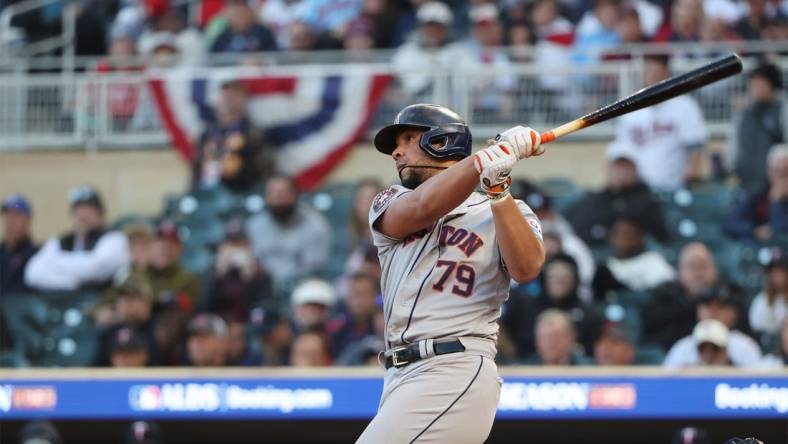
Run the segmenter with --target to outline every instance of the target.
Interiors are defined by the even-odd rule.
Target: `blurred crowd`
[[[332,49],[358,50],[396,48],[409,63],[416,63],[424,49],[445,49],[447,58],[458,50],[467,55],[477,54],[484,63],[500,63],[505,57],[493,49],[500,46],[525,47],[539,46],[543,43],[574,48],[571,57],[588,61],[598,60],[619,44],[649,42],[714,42],[738,40],[778,40],[788,38],[788,3],[781,0],[536,0],[444,0],[206,0],[187,2],[164,0],[79,0],[74,6],[77,17],[76,54],[95,56],[162,55],[178,53],[190,63],[215,53],[251,53],[282,50],[293,51]],[[61,17],[67,2],[56,2],[46,7],[16,16],[11,24],[21,29],[26,43],[34,43],[62,32]],[[541,48],[555,55],[549,45]],[[19,2],[6,0],[4,6]]]
[[[693,157],[708,158],[703,127],[683,131],[675,117],[689,121],[696,109],[689,98],[680,98],[619,123],[619,135],[610,147],[604,188],[585,191],[560,207],[539,185],[518,179],[511,190],[534,210],[542,223],[548,259],[539,278],[524,284],[514,284],[500,319],[499,362],[506,364],[551,365],[618,365],[659,364],[669,368],[720,365],[743,367],[781,367],[788,363],[788,145],[783,143],[787,126],[774,128],[775,139],[732,146],[725,184],[694,170]],[[85,312],[97,337],[92,363],[97,366],[274,366],[378,365],[378,352],[384,348],[380,264],[370,238],[367,216],[372,200],[385,185],[371,178],[352,185],[347,214],[330,214],[316,192],[304,193],[294,179],[274,172],[250,181],[252,188],[233,188],[233,181],[204,182],[195,167],[194,202],[221,191],[257,203],[250,211],[221,219],[217,241],[205,245],[211,252],[209,264],[195,266],[187,226],[198,229],[173,215],[109,225],[100,191],[88,185],[74,187],[67,196],[72,224],[65,233],[39,244],[30,236],[34,205],[22,194],[7,195],[2,202],[3,237],[0,246],[0,301],[15,294],[46,297],[54,292],[92,292],[101,295]],[[721,219],[710,223],[721,228],[718,236],[677,238],[662,195],[677,198],[711,182],[719,193],[732,189],[737,194]],[[739,270],[722,267],[721,244],[737,249],[759,246],[756,286],[742,287],[736,278]],[[768,64],[749,73],[751,108],[763,110],[762,96],[770,97],[781,88]],[[12,349],[18,341],[11,329],[0,327],[0,344]],[[663,58],[652,59],[654,82],[666,71]],[[763,124],[743,111],[738,125]],[[652,150],[673,153],[662,166]],[[191,221],[213,220],[205,213],[196,212]],[[699,113],[693,122],[703,125]],[[674,247],[675,258],[665,254]]]
[[[788,364],[788,121],[780,69],[765,60],[747,75],[747,103],[737,112],[725,153],[709,151],[703,113],[694,98],[684,96],[621,118],[608,150],[605,186],[598,190],[585,190],[563,206],[537,184],[520,181],[512,189],[542,220],[548,260],[540,277],[526,284],[514,284],[500,319],[499,362],[539,365],[627,365],[777,367]],[[67,196],[72,224],[65,233],[39,244],[30,231],[35,205],[22,194],[3,195],[0,253],[0,300],[9,295],[47,295],[53,292],[91,292],[101,295],[86,313],[97,335],[93,365],[123,367],[141,366],[378,365],[383,326],[380,268],[367,223],[368,208],[384,184],[372,178],[352,185],[352,202],[345,215],[330,214],[292,178],[276,172],[272,143],[248,119],[248,92],[242,83],[222,84],[214,118],[205,128],[192,169],[192,191],[197,199],[223,193],[243,197],[251,209],[220,220],[196,215],[188,222],[167,212],[156,218],[109,225],[101,192],[87,185],[74,188]],[[617,45],[649,41],[727,41],[733,39],[786,39],[788,3],[768,0],[582,1],[471,1],[293,0],[241,1],[203,0],[195,11],[161,0],[93,1],[79,1],[78,51],[95,55],[181,55],[180,63],[199,60],[209,53],[252,53],[281,50],[393,48],[400,86],[415,98],[427,88],[418,71],[440,62],[471,71],[490,63],[499,68],[513,61],[543,57],[545,61],[589,63],[613,57]],[[679,200],[707,182],[736,194],[722,216],[680,240],[661,195]],[[722,246],[759,246],[757,288],[742,288],[733,271],[721,265]],[[16,17],[31,41],[57,28],[61,5],[56,4],[33,16]],[[653,54],[646,57],[643,84],[653,84],[671,76],[668,56]],[[499,94],[481,94],[479,106],[503,111],[511,79],[503,74],[492,79]],[[0,348],[14,349],[18,341],[5,318],[0,303]],[[197,228],[220,233],[192,249]],[[102,70],[120,69],[109,60]],[[517,47],[530,49],[518,56]]]

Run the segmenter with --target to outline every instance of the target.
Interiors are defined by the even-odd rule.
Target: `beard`
[[[405,168],[398,173],[401,181],[402,186],[412,190],[419,186],[425,181],[441,170],[446,169],[446,167],[438,166],[421,165],[417,166],[410,166]],[[404,174],[407,169],[411,170],[406,174]]]

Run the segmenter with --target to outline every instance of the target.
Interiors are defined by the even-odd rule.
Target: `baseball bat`
[[[611,104],[605,106],[586,115],[541,134],[541,143],[545,144],[576,131],[649,106],[654,105],[739,73],[743,70],[742,62],[738,55],[732,53],[727,56],[696,69],[680,75],[674,76],[642,89]]]

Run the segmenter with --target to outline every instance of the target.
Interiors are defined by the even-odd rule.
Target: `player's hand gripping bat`
[[[742,62],[738,55],[732,54],[686,73],[669,78],[640,90],[631,95],[603,107],[586,115],[548,131],[541,133],[541,143],[544,144],[576,131],[649,106],[657,104],[739,73],[743,70]]]

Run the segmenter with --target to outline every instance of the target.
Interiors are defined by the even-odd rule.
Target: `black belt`
[[[392,367],[400,368],[417,361],[423,359],[420,352],[419,342],[404,346],[392,348],[390,355],[385,359],[385,368],[388,369]],[[434,355],[441,355],[466,351],[464,346],[458,339],[442,342],[433,342]]]

